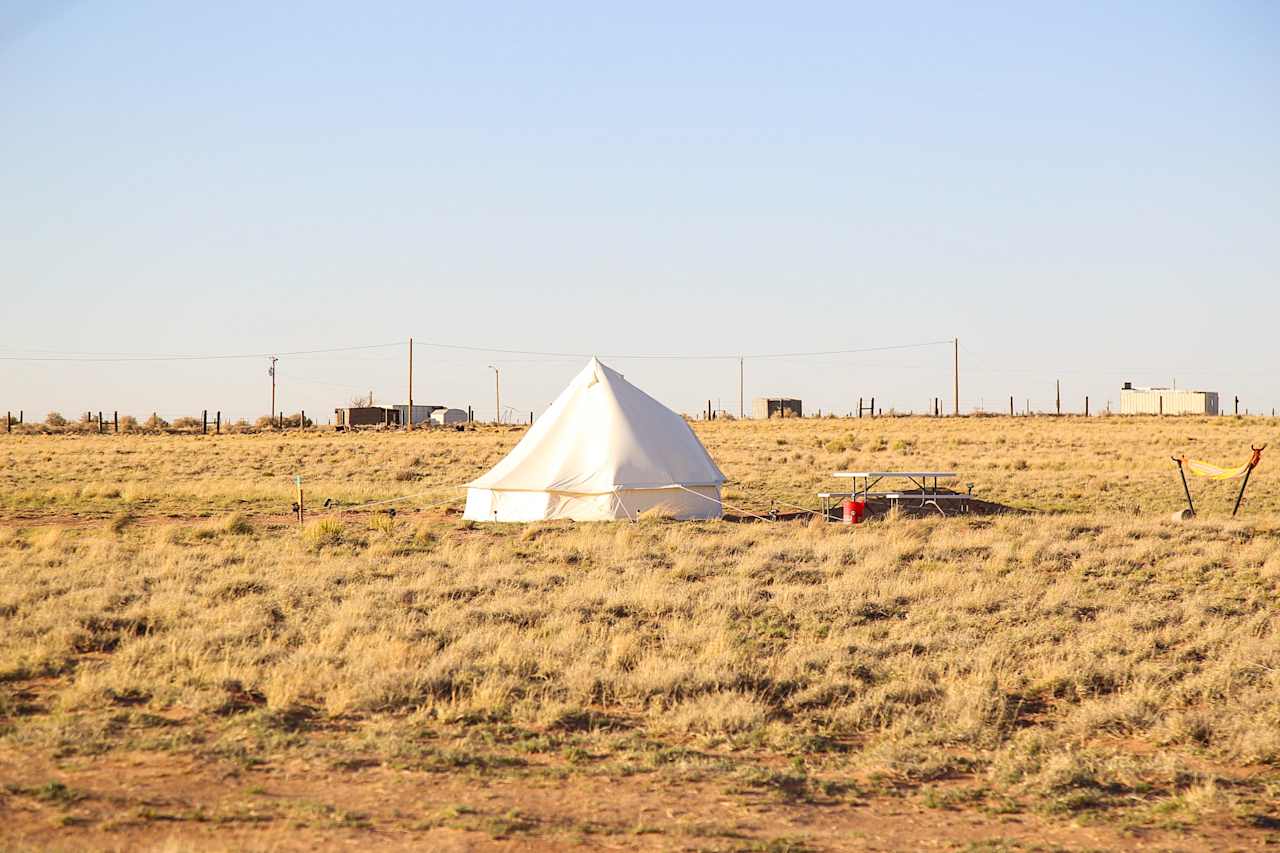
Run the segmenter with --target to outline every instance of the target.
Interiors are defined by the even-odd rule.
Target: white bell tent
[[[684,419],[633,385],[620,374],[593,358],[509,453],[490,471],[469,484],[464,518],[477,521],[525,522],[548,519],[601,520],[634,519],[638,514],[655,508],[677,519],[720,518],[720,486],[726,479]]]

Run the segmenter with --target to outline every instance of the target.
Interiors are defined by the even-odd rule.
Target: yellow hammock
[[[1203,461],[1189,459],[1184,455],[1180,460],[1186,471],[1192,475],[1214,480],[1224,480],[1240,478],[1253,467],[1255,463],[1251,461],[1235,468],[1225,468]]]
[[[1232,512],[1233,517],[1238,512],[1251,472],[1260,462],[1262,452],[1267,445],[1260,447],[1251,447],[1252,455],[1249,461],[1238,467],[1226,468],[1203,461],[1187,459],[1186,455],[1172,459],[1178,465],[1191,517],[1195,515],[1195,509],[1186,480],[1186,473],[1203,478],[1214,480],[1226,480],[1244,478]]]

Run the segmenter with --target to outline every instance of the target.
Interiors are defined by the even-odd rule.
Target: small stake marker
[[[301,527],[304,521],[305,506],[304,503],[304,495],[301,475],[295,476],[295,484],[297,492],[297,502],[296,500],[298,522]]]

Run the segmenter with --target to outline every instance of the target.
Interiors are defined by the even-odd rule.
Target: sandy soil
[[[1001,815],[924,807],[916,800],[876,795],[853,803],[779,803],[766,797],[727,793],[722,783],[672,785],[658,776],[537,778],[426,773],[375,767],[335,770],[294,761],[247,771],[230,764],[198,763],[173,755],[131,754],[76,760],[57,767],[35,754],[0,752],[0,834],[7,849],[318,849],[551,850],[576,849],[681,850],[1092,850],[1189,850],[1265,849],[1276,837],[1267,831],[1200,825],[1194,838],[1172,831],[1071,824],[1027,814]],[[67,793],[47,786],[55,778]]]

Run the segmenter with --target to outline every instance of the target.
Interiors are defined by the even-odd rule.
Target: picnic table
[[[957,493],[939,488],[939,479],[952,479],[958,476],[956,472],[938,471],[837,471],[831,475],[836,478],[853,480],[853,486],[848,492],[820,492],[824,515],[829,514],[832,499],[847,496],[855,500],[868,501],[873,498],[887,500],[893,505],[905,502],[916,502],[920,508],[931,506],[943,515],[947,515],[940,503],[958,502],[963,510],[972,496],[967,493]],[[895,491],[871,491],[875,486],[885,479],[907,481],[914,487],[914,491],[904,489]]]

